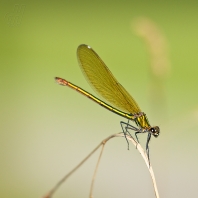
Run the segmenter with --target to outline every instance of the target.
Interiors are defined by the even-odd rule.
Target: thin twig
[[[124,137],[124,134],[122,133],[117,133],[119,134],[114,134],[108,137],[101,142],[89,155],[85,158],[73,169],[58,182],[55,186],[44,198],[52,198],[52,196],[55,192],[66,180],[70,176],[88,159],[99,147],[103,145],[103,148],[104,148],[105,143],[111,139],[111,138],[118,137]],[[155,178],[154,173],[152,168],[151,163],[149,165],[149,161],[146,153],[139,143],[136,142],[132,137],[128,136],[126,136],[127,139],[132,142],[137,149],[139,151],[143,158],[146,164],[151,176],[153,184],[156,197],[157,198],[159,198],[159,195]],[[102,150],[100,154],[96,169],[93,177],[91,187],[90,196],[92,196],[94,182],[95,180],[95,175],[98,168],[99,160],[100,162],[101,155],[103,151],[103,149]]]
[[[93,189],[96,176],[97,171],[99,166],[99,163],[101,159],[103,151],[104,151],[104,147],[106,142],[103,142],[101,151],[98,159],[94,173],[91,184],[90,192],[90,196],[88,197],[93,198],[93,194],[92,196],[93,192]]]
[[[134,139],[129,136],[127,138],[136,146],[138,151],[139,151],[143,158],[145,162],[150,173],[154,188],[154,193],[155,191],[156,198],[159,198],[159,195],[157,185],[155,178],[155,176],[151,165],[151,161],[150,164],[146,153],[142,147],[139,143],[137,145],[137,143]]]
[[[136,142],[137,141],[130,136],[126,136],[128,140],[132,142],[137,149],[139,151],[143,158],[150,173],[154,188],[154,193],[155,191],[156,198],[159,198],[159,195],[156,182],[154,173],[150,162],[149,161],[146,153],[140,144]],[[119,134],[115,134],[111,136],[110,136],[103,141],[104,143],[104,144],[109,140],[112,138],[117,137],[124,137],[124,134],[122,133],[117,133]],[[90,195],[92,195],[89,197],[93,197],[91,191]],[[92,186],[94,181],[92,179]],[[101,158],[101,156],[98,157]],[[100,160],[101,159],[97,160],[100,161]],[[90,190],[93,191],[93,189]],[[103,149],[101,152],[102,153]],[[97,165],[98,167],[98,164]],[[95,178],[94,179],[95,181]]]
[[[102,141],[90,154],[86,157],[73,169],[58,182],[49,192],[46,196],[43,197],[46,198],[51,198],[52,196],[59,187],[66,181],[69,177],[70,176],[86,161],[99,147],[104,143]]]

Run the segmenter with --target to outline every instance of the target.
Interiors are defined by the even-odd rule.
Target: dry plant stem
[[[154,193],[155,191],[156,198],[159,198],[159,195],[156,182],[153,170],[150,162],[150,166],[149,163],[147,155],[144,150],[139,143],[137,145],[137,142],[135,140],[128,136],[127,139],[128,139],[135,145],[136,143],[137,147],[138,152],[139,151],[143,158],[145,162],[150,173],[154,188]]]
[[[58,182],[49,192],[46,196],[43,197],[46,198],[52,198],[52,196],[58,189],[69,177],[70,176],[83,164],[87,159],[88,161],[88,159],[94,152],[98,150],[98,149],[103,143],[102,141],[90,154],[86,157],[73,169]]]
[[[55,192],[66,180],[70,176],[88,159],[99,147],[103,145],[103,147],[100,154],[96,169],[93,177],[91,186],[90,197],[92,196],[93,188],[95,179],[95,175],[97,170],[100,159],[104,148],[105,143],[112,138],[117,137],[124,137],[124,135],[123,133],[119,133],[110,136],[102,141],[88,156],[84,159],[72,170],[59,181],[55,186],[44,198],[52,198],[52,196]],[[155,178],[154,173],[152,169],[151,162],[149,166],[149,162],[147,156],[147,155],[144,150],[139,143],[136,142],[132,137],[128,136],[126,136],[127,139],[132,142],[137,149],[139,151],[143,158],[146,164],[151,176],[153,184],[156,197],[157,198],[159,198],[159,195]]]
[[[151,162],[149,165],[149,161],[146,153],[140,144],[136,142],[137,141],[130,136],[126,136],[127,139],[132,142],[137,149],[139,151],[143,158],[145,162],[150,173],[154,188],[154,190],[156,198],[160,198],[159,195],[156,182],[153,170],[151,164]],[[115,134],[111,136],[110,136],[103,141],[104,143],[104,144],[109,140],[112,138],[117,137],[124,137],[124,134],[122,133],[117,133],[119,134]],[[94,197],[92,195],[93,189],[91,189],[90,196],[90,198]],[[93,183],[95,179],[95,177],[92,181],[92,185],[93,187]],[[100,156],[98,162],[99,163],[101,156],[100,154]],[[102,148],[101,155],[102,154],[103,150]],[[104,146],[103,147],[104,149]],[[98,164],[97,165],[98,167]]]
[[[103,151],[104,151],[104,147],[106,142],[103,142],[101,151],[98,159],[94,173],[91,184],[90,193],[89,197],[92,198],[93,198],[93,194],[92,196],[93,192],[93,189],[96,176],[99,165],[102,155]]]

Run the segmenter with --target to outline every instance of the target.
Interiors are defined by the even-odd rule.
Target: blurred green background
[[[146,113],[152,125],[160,125],[161,133],[157,139],[153,138],[150,143],[150,151],[151,159],[161,197],[197,197],[198,170],[198,153],[198,99],[197,85],[198,61],[198,3],[194,1],[177,1],[171,0],[163,1],[97,1],[85,0],[78,1],[1,1],[0,8],[0,44],[0,137],[0,197],[12,198],[35,197],[41,197],[51,189],[53,185],[79,162],[101,141],[108,136],[121,131],[119,122],[124,119],[102,108],[81,95],[68,88],[59,86],[54,81],[55,76],[62,77],[94,94],[79,68],[76,57],[76,50],[78,45],[84,43],[90,45],[101,57],[119,81],[137,101],[142,110]],[[107,144],[99,169],[94,191],[94,197],[154,197],[152,183],[146,167],[140,155],[132,144],[128,152],[126,141],[121,138],[115,138]],[[171,68],[168,76],[162,80],[163,87],[157,90],[163,93],[163,98],[155,104],[151,98],[158,95],[157,91],[151,92],[154,81],[150,72],[150,56],[145,43],[132,27],[133,22],[139,17],[146,17],[158,25],[166,39],[169,51],[168,56]],[[88,197],[91,179],[99,152],[98,152],[60,188],[55,197]],[[145,135],[140,135],[140,142],[145,145]]]

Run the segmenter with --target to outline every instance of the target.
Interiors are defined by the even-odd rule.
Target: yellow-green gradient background
[[[150,143],[150,155],[161,197],[197,197],[198,169],[198,130],[197,121],[198,93],[197,89],[198,67],[198,3],[194,1],[178,1],[174,0],[160,1],[97,1],[85,0],[83,1],[0,1],[0,142],[0,197],[4,198],[41,197],[64,175],[69,171],[81,160],[103,139],[110,135],[121,131],[119,122],[124,119],[102,108],[69,88],[57,85],[54,80],[55,76],[63,77],[90,92],[94,93],[85,79],[79,68],[76,57],[76,50],[78,45],[84,43],[90,45],[97,52],[120,82],[136,100],[143,111],[147,113],[151,125],[160,125],[161,133],[157,139],[153,138]],[[132,144],[128,152],[126,141],[121,138],[115,138],[107,144],[99,169],[94,191],[94,197],[154,197],[152,183],[146,167],[140,155]],[[149,72],[150,57],[145,44],[141,38],[136,35],[131,26],[132,21],[139,16],[148,17],[158,25],[168,41],[171,70],[169,77],[164,79],[164,101],[161,106],[154,104],[150,99],[150,95],[155,96],[159,93],[149,93],[152,79]],[[98,152],[60,188],[55,197],[88,197],[91,179],[98,155]],[[141,144],[145,145],[145,134],[139,134]]]

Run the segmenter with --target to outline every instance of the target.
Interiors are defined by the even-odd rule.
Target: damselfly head
[[[149,130],[154,137],[158,137],[160,132],[160,128],[157,126],[153,126],[155,127],[151,127],[150,130]]]

